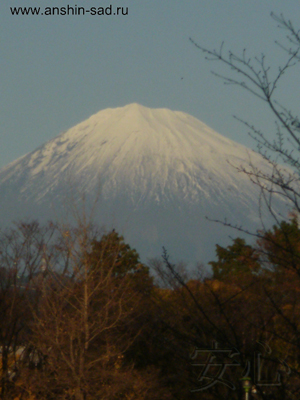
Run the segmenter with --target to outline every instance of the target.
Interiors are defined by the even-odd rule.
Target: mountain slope
[[[258,192],[245,174],[238,173],[234,167],[251,163],[262,170],[271,172],[269,167],[260,155],[220,135],[190,115],[165,109],[151,109],[135,104],[120,108],[103,110],[5,167],[0,172],[0,206],[2,211],[0,217],[1,224],[7,224],[13,219],[32,217],[43,219],[60,217],[68,206],[68,201],[76,201],[84,194],[91,205],[99,193],[96,218],[100,224],[105,224],[108,229],[114,227],[124,234],[126,239],[145,257],[159,255],[164,244],[176,259],[194,260],[209,260],[213,255],[215,242],[226,242],[228,234],[235,234],[208,221],[204,217],[227,219],[235,224],[241,224],[250,229],[259,228],[258,205]],[[278,209],[284,212],[284,205],[278,199]]]

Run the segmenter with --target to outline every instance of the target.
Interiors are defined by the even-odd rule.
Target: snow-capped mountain
[[[216,243],[229,244],[228,235],[238,235],[218,224],[209,222],[206,218],[227,220],[250,229],[260,228],[258,208],[258,191],[245,174],[238,173],[235,166],[252,164],[264,171],[269,171],[269,166],[260,155],[220,135],[198,120],[185,113],[163,109],[150,109],[137,104],[131,104],[121,108],[103,110],[10,164],[0,171],[0,222],[4,225],[19,219],[37,218],[43,221],[64,217],[71,204],[85,197],[87,205],[92,205],[97,198],[95,218],[100,225],[105,225],[107,229],[114,228],[125,236],[125,240],[139,251],[144,261],[147,257],[160,256],[162,246],[166,247],[173,258],[191,261],[206,261],[213,258]],[[278,211],[286,212],[285,205],[278,200]]]

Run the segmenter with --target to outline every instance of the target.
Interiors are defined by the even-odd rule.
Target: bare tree
[[[0,356],[1,365],[0,396],[1,399],[11,399],[15,389],[13,383],[19,376],[21,372],[21,364],[20,360],[26,352],[27,342],[30,330],[30,326],[32,321],[32,309],[36,307],[37,295],[35,288],[35,280],[39,272],[43,257],[43,249],[46,244],[48,245],[52,238],[55,228],[52,224],[44,228],[40,227],[36,221],[31,223],[19,223],[15,227],[2,232],[0,238]]]
[[[147,269],[139,263],[137,253],[128,246],[114,231],[100,238],[88,229],[81,226],[80,229],[72,229],[62,230],[58,239],[60,258],[47,254],[45,258],[46,262],[44,278],[39,284],[41,294],[38,308],[34,313],[34,322],[32,328],[31,346],[39,356],[33,372],[28,370],[23,377],[27,391],[33,392],[39,399],[54,398],[85,400],[97,397],[105,399],[125,398],[146,399],[149,391],[154,395],[153,389],[158,386],[155,371],[138,372],[131,363],[125,363],[124,355],[139,334],[142,328],[133,322],[143,310],[137,311],[142,298],[141,283],[144,291],[147,287]],[[139,276],[144,276],[142,284]]]
[[[250,57],[245,49],[240,56],[232,51],[225,51],[223,42],[218,50],[211,50],[204,47],[190,37],[190,41],[205,54],[207,60],[221,62],[228,70],[228,75],[212,73],[223,80],[225,84],[238,86],[247,91],[261,101],[268,105],[275,119],[275,132],[274,137],[270,138],[257,127],[236,117],[240,121],[250,129],[250,134],[256,142],[259,151],[270,165],[271,173],[265,173],[256,166],[251,164],[249,168],[240,167],[239,170],[247,174],[254,184],[259,186],[263,198],[274,218],[278,221],[273,209],[273,199],[275,195],[283,196],[295,211],[300,212],[300,187],[299,183],[300,163],[299,153],[300,147],[300,119],[289,108],[282,104],[277,95],[277,90],[285,74],[289,72],[291,68],[298,66],[300,61],[300,31],[295,28],[291,21],[286,19],[283,15],[276,15],[272,13],[271,16],[281,30],[286,33],[285,43],[276,42],[286,56],[285,64],[277,66],[275,75],[267,63],[265,53],[257,57]],[[282,162],[291,169],[285,170],[280,164]]]

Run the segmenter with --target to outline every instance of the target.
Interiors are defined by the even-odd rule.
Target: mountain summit
[[[162,246],[166,247],[174,259],[206,261],[213,258],[215,243],[228,244],[227,236],[234,233],[221,226],[206,220],[206,216],[213,219],[224,219],[250,229],[259,229],[258,192],[245,174],[238,173],[235,167],[252,164],[264,171],[269,171],[269,166],[260,155],[220,135],[198,120],[186,113],[164,109],[150,109],[137,104],[131,104],[124,107],[100,111],[32,152],[18,159],[0,171],[0,221],[5,224],[17,219],[29,218],[52,219],[64,214],[70,200],[77,202],[84,195],[91,204],[99,194],[96,217],[99,224],[109,229],[114,228],[124,235],[126,240],[141,253],[143,259],[160,255]]]

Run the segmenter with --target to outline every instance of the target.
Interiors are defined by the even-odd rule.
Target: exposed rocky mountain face
[[[213,258],[216,243],[225,245],[230,243],[228,236],[235,236],[239,234],[205,218],[225,220],[249,229],[258,229],[261,225],[258,209],[259,192],[246,175],[237,171],[236,167],[252,164],[264,171],[269,171],[270,167],[260,155],[220,135],[198,120],[185,113],[163,109],[150,109],[137,104],[131,104],[121,108],[103,110],[5,167],[0,172],[0,223],[4,226],[14,220],[35,218],[42,221],[65,218],[75,204],[79,207],[84,196],[86,209],[95,205],[95,218],[98,224],[109,229],[114,228],[125,236],[125,240],[139,251],[144,261],[147,257],[159,256],[164,245],[174,260],[207,261]],[[286,213],[287,206],[278,198],[275,202],[278,212]],[[266,224],[273,223],[269,216],[262,211]]]

